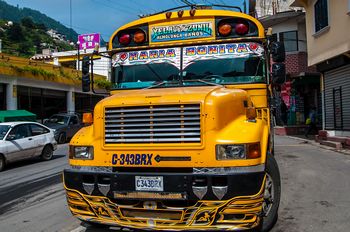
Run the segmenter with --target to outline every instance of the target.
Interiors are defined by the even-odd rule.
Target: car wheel
[[[60,133],[58,139],[57,143],[58,142],[60,144],[62,144],[66,142],[66,135],[64,133]]]
[[[0,172],[4,170],[5,166],[5,161],[4,157],[0,154]]]
[[[280,201],[281,193],[281,185],[279,168],[275,159],[273,155],[267,155],[266,172],[266,179],[264,195],[263,210],[263,214],[261,230],[263,232],[267,232],[273,227],[277,220],[278,216],[278,210]]]
[[[53,150],[51,145],[46,145],[43,150],[41,155],[41,159],[47,161],[52,159],[53,155]]]

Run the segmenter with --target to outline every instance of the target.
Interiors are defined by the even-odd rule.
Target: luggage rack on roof
[[[187,1],[183,3],[189,3],[186,5],[180,6],[163,10],[159,12],[151,14],[139,15],[140,18],[142,18],[156,15],[164,13],[171,11],[180,9],[189,8],[192,10],[201,9],[211,9],[214,7],[219,7],[224,8],[235,9],[242,13],[242,9],[240,7],[236,6],[225,5],[217,4],[192,4]],[[245,8],[246,8],[245,4],[244,7]]]

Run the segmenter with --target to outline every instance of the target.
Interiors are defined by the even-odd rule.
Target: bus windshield
[[[266,83],[265,66],[265,62],[263,54],[263,49],[256,44],[250,48],[248,44],[237,51],[240,45],[232,44],[230,45],[218,45],[178,48],[133,52],[118,54],[119,58],[114,63],[114,89],[132,89],[154,87],[160,87],[191,86],[204,85],[209,83],[226,85],[231,84]]]

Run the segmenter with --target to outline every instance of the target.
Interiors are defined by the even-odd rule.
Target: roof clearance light
[[[239,23],[237,24],[236,24],[235,28],[235,32],[239,35],[243,35],[247,34],[249,29],[248,27],[249,26],[243,23]]]
[[[226,23],[219,25],[219,29],[218,30],[220,35],[223,36],[229,36],[227,35],[231,34],[232,30],[232,26],[230,24]]]
[[[130,34],[122,34],[119,38],[119,43],[123,45],[128,45],[130,43],[131,39],[131,38]]]
[[[145,33],[143,31],[139,30],[140,31],[136,31],[134,34],[134,39],[133,37],[134,42],[140,44],[138,43],[143,43],[145,40]]]

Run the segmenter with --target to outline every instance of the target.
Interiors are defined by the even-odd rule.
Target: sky
[[[113,32],[123,25],[133,20],[138,19],[138,15],[143,14],[148,14],[171,8],[173,7],[185,5],[181,0],[5,0],[8,4],[16,6],[18,5],[21,8],[25,7],[37,10],[60,22],[69,28],[70,26],[70,20],[72,20],[72,28],[79,34],[96,33],[100,33],[105,41],[108,41]],[[243,0],[188,0],[188,2],[206,4],[220,4],[240,6],[243,10]],[[70,2],[72,7],[72,18],[70,18]],[[248,1],[246,1],[248,8]]]

